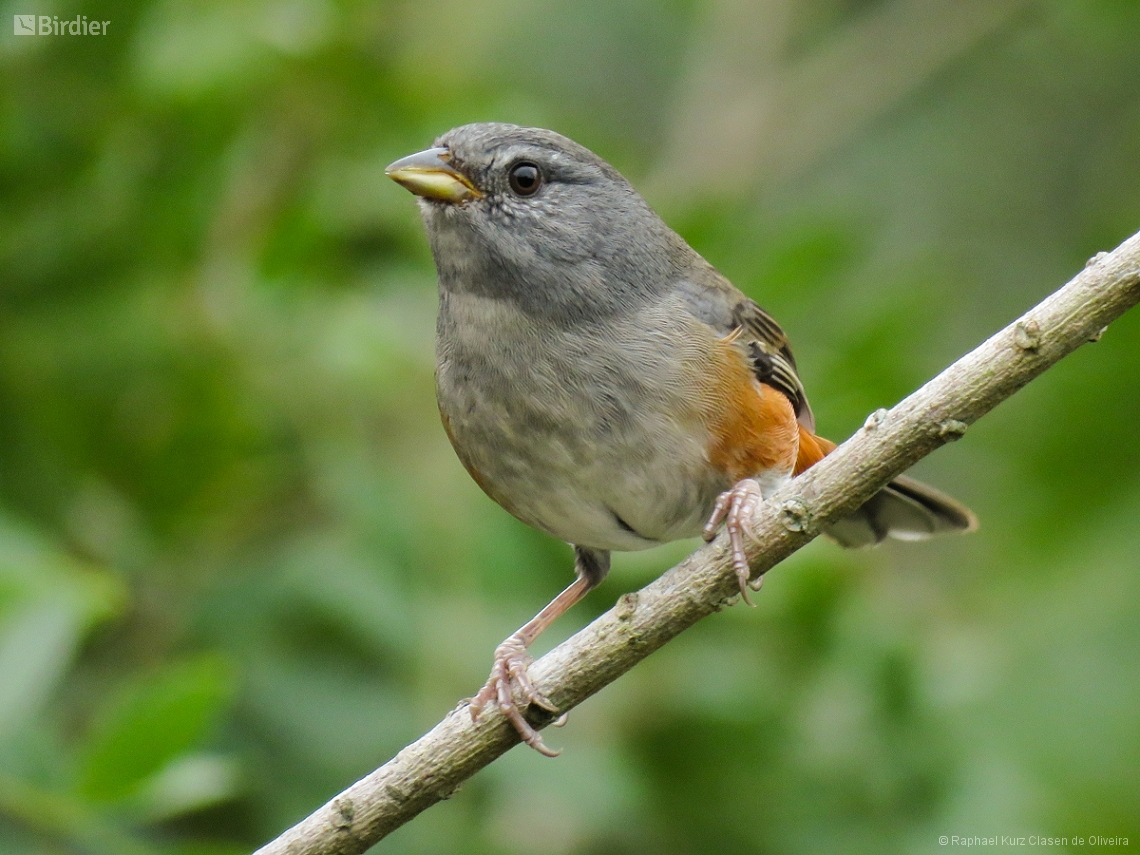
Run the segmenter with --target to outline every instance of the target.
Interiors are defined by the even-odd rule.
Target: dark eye
[[[528,162],[520,162],[512,167],[509,173],[509,183],[512,190],[519,196],[529,196],[534,194],[542,184],[542,175],[539,169],[535,164]]]

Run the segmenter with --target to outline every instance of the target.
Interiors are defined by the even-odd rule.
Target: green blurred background
[[[520,525],[480,493],[455,460],[437,420],[432,387],[435,276],[413,198],[383,177],[383,166],[457,124],[488,119],[554,127],[611,160],[697,249],[778,318],[791,336],[823,434],[842,440],[876,407],[889,406],[1140,227],[1140,4],[1132,0],[617,0],[122,2],[5,2],[0,41],[0,853],[242,853],[270,838],[411,741],[484,681],[493,647],[571,579],[570,549]],[[518,748],[377,848],[390,853],[935,853],[940,835],[1119,835],[1140,846],[1140,313],[1133,312],[916,470],[976,508],[983,527],[970,537],[851,553],[819,540],[772,573],[754,610],[736,607],[707,620],[576,711],[549,739],[566,753],[555,762]],[[691,550],[683,543],[617,559],[611,579],[541,640],[545,650]],[[110,20],[107,37],[14,37],[12,13]]]

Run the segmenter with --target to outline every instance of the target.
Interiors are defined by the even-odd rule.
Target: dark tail
[[[845,547],[854,548],[875,545],[889,536],[901,540],[922,540],[938,534],[968,532],[977,529],[977,519],[969,509],[951,497],[921,482],[906,476],[899,476],[855,512],[828,527],[825,533]],[[799,457],[794,472],[798,475],[835,449],[834,443],[814,435],[801,425]]]
[[[921,482],[906,476],[899,476],[855,512],[828,527],[825,533],[845,547],[854,548],[875,545],[889,536],[901,540],[922,540],[938,534],[968,532],[977,529],[977,519],[969,509],[951,497]]]

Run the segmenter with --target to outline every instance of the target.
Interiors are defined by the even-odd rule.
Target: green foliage
[[[168,665],[160,674],[142,678],[125,690],[90,733],[79,768],[81,795],[95,802],[113,802],[132,794],[149,778],[199,742],[211,723],[221,712],[227,698],[228,675],[224,660],[206,658],[198,661]]]
[[[0,745],[16,740],[35,719],[72,664],[85,635],[97,624],[115,617],[123,608],[124,591],[116,578],[103,569],[85,565],[60,550],[52,548],[30,532],[0,516],[0,672],[4,679],[0,683]]]
[[[554,127],[593,148],[624,171],[692,245],[780,319],[790,336],[823,434],[839,440],[1073,275],[1089,256],[1140,229],[1140,7],[1131,2],[1036,0],[995,24],[986,4],[917,4],[960,11],[944,33],[915,18],[905,37],[869,47],[860,39],[918,7],[887,2],[714,3],[298,0],[108,2],[96,11],[66,1],[34,12],[111,20],[107,37],[0,37],[0,853],[217,854],[249,851],[391,756],[482,683],[495,645],[568,582],[570,550],[512,520],[473,485],[446,444],[432,399],[434,272],[413,200],[383,176],[383,166],[462,122],[493,119]],[[817,542],[770,575],[755,610],[731,609],[703,623],[578,710],[549,739],[567,750],[557,762],[515,750],[380,847],[402,853],[932,852],[940,834],[1140,836],[1139,708],[1140,396],[1140,316],[1128,316],[922,465],[919,474],[972,504],[983,524],[973,537],[850,554]],[[617,558],[611,579],[538,643],[542,651],[693,548],[685,543]],[[958,52],[928,68],[921,61],[966,32]]]

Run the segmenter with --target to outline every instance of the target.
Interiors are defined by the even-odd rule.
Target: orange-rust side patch
[[[799,429],[799,450],[795,466],[794,474],[798,475],[819,461],[837,447],[829,440],[813,435],[800,424]]]
[[[712,439],[708,454],[709,462],[735,482],[773,469],[790,473],[795,466],[799,439],[799,428],[791,402],[786,396],[774,388],[757,381],[745,356],[729,337],[720,341],[708,374],[714,381],[709,389],[710,396],[703,404],[704,420]]]

